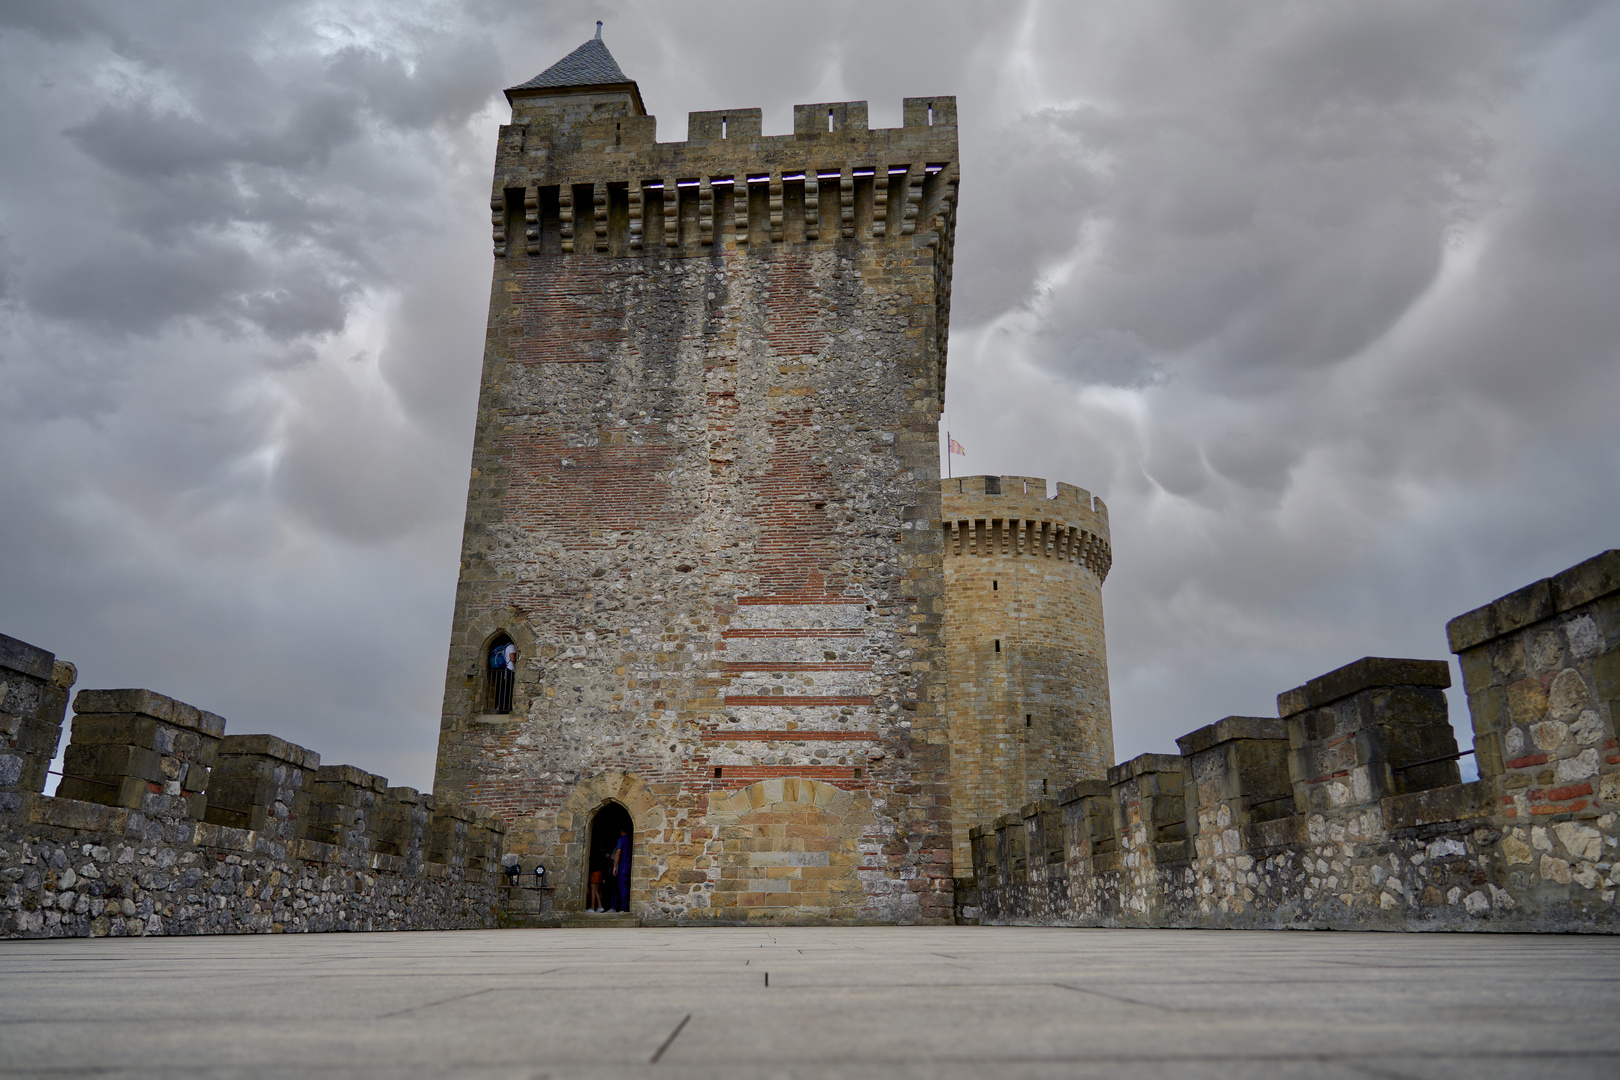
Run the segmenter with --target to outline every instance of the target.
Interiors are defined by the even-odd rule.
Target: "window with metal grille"
[[[492,640],[486,653],[484,707],[485,713],[508,714],[512,712],[517,652],[515,645],[507,634],[501,633]]]

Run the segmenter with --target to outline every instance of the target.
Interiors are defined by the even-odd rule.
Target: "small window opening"
[[[993,591],[998,591],[998,582],[994,580],[992,582],[992,587]]]
[[[995,639],[994,644],[994,651],[998,654],[1001,650],[1001,643],[999,639]]]
[[[827,120],[827,128],[828,132],[834,132],[834,110],[829,108]]]
[[[502,632],[491,643],[486,662],[485,713],[504,714],[512,713],[517,650],[510,637]]]
[[[933,127],[934,123],[934,109],[932,104],[930,104],[927,111],[928,125]]]
[[[721,139],[728,139],[728,118],[722,116],[721,129]]]
[[[617,147],[621,145],[621,130],[622,124],[616,122],[615,129],[615,146]]]
[[[538,227],[539,253],[543,255],[561,255],[560,187],[556,185],[541,186],[538,191]]]
[[[504,188],[504,221],[506,254],[510,257],[517,257],[526,254],[526,211],[525,202],[526,190],[522,188]]]
[[[714,770],[713,775],[716,780],[722,778],[722,767],[715,767]]]
[[[1043,777],[1041,787],[1042,795],[1044,796],[1048,794],[1048,779]]]
[[[1032,727],[1032,714],[1026,714],[1025,720],[1026,724],[1026,728]]]

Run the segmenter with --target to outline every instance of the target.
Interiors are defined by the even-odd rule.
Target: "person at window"
[[[517,653],[515,646],[509,639],[492,647],[489,659],[490,674],[493,692],[491,706],[493,712],[504,714],[511,711],[512,691],[515,680],[515,664]]]

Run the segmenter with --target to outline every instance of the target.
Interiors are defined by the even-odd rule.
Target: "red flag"
[[[953,438],[948,436],[948,453],[965,456],[966,452],[962,445]]]

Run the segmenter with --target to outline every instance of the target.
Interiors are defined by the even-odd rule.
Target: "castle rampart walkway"
[[[1588,1077],[1620,1075],[1620,939],[1609,937],[967,927],[536,930],[0,941],[0,1076],[230,1077],[825,1077]]]

